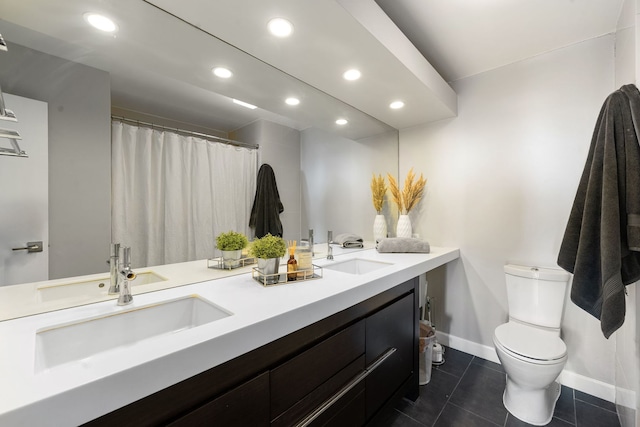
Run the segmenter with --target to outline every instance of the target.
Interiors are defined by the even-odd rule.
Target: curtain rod
[[[155,129],[172,131],[187,135],[188,136],[193,136],[235,146],[252,149],[258,149],[260,144],[255,144],[232,140],[216,136],[183,129],[150,123],[119,116],[112,115],[111,118],[122,122],[127,122]]]

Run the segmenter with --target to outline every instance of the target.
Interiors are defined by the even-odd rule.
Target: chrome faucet
[[[119,267],[119,261],[120,243],[112,243],[110,247],[110,257],[108,262],[110,265],[110,286],[108,290],[108,294],[114,295],[119,293],[119,275],[118,271]]]
[[[329,260],[333,260],[331,241],[332,241],[332,231],[328,231],[327,245],[328,251],[327,259]]]
[[[131,294],[130,283],[137,275],[131,270],[130,247],[122,247],[122,261],[119,273],[119,297],[116,305],[123,306],[132,303],[133,299]]]

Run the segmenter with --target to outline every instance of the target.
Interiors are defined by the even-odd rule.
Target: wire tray
[[[229,260],[229,259],[226,260],[222,257],[217,258],[207,259],[207,267],[215,269],[228,270],[245,267],[256,263],[256,259],[251,257],[238,259]]]
[[[300,271],[296,271],[296,280],[288,280],[288,276],[289,272],[282,272],[271,274],[264,274],[257,267],[253,267],[252,272],[252,276],[254,280],[266,287],[270,286],[288,284],[293,284],[297,282],[319,279],[323,277],[323,272],[322,267],[312,264],[312,269]],[[284,266],[286,270],[286,264],[281,264],[280,267]],[[298,275],[299,272],[302,276]]]

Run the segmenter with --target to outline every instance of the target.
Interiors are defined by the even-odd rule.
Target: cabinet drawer
[[[283,413],[271,423],[271,427],[282,427],[295,425],[338,393],[341,389],[358,375],[363,372],[365,367],[364,354],[363,354],[327,381],[314,390]],[[320,418],[325,420],[331,417],[327,414],[333,414],[340,410],[345,404],[343,403],[353,398],[354,395],[364,391],[364,380],[350,392],[331,405],[330,410]],[[322,425],[321,421],[317,420],[312,425]],[[363,405],[361,417],[364,419],[364,407]]]
[[[365,400],[364,383],[362,385],[354,389],[349,393],[342,397],[334,406],[332,411],[327,411],[324,417],[320,417],[311,424],[310,427],[356,427],[365,425]]]
[[[394,393],[413,372],[414,356],[413,340],[414,334],[414,294],[412,293],[402,298],[385,308],[366,318],[366,359],[367,367],[391,348],[396,348],[395,352],[389,357],[374,371],[366,379],[366,394],[367,420],[371,417]]]
[[[217,425],[231,427],[258,426],[269,426],[269,372],[265,372],[257,377],[237,387],[175,421],[168,426],[173,427],[188,427],[202,425]]]
[[[364,319],[337,333],[271,371],[271,419],[275,419],[281,414],[339,372],[365,352],[365,328]]]

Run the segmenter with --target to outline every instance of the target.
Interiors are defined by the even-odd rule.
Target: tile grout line
[[[575,424],[573,424],[577,427],[578,423],[577,412],[576,402],[575,393],[575,389],[572,388],[571,390],[572,390],[571,394],[572,394],[573,405],[574,413],[574,420]]]
[[[430,427],[425,425],[425,424],[414,418],[402,411],[396,408],[394,408],[395,411],[410,419],[418,424],[422,426],[428,427]]]
[[[472,358],[469,362],[463,373],[458,380],[455,386],[449,395],[445,403],[433,422],[432,426],[436,426],[435,425],[442,414],[442,413],[449,402],[453,394],[456,390],[462,380],[462,379],[467,372],[472,363],[476,356],[472,356]]]
[[[617,414],[617,411],[613,411],[593,403],[589,402],[579,399],[574,399],[574,407],[575,405],[575,401],[578,401],[582,403],[601,410],[606,411],[613,414]]]
[[[486,421],[495,426],[499,426],[499,425],[488,419],[476,413],[466,409],[465,408],[455,404],[456,403],[450,403],[451,405],[456,407],[477,417],[481,419]],[[506,423],[506,416],[505,418],[505,425]]]

